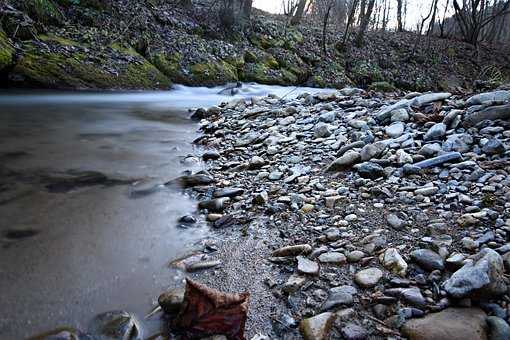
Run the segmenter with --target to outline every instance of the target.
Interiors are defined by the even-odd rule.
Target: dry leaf
[[[201,284],[190,279],[186,279],[186,289],[182,306],[173,325],[176,329],[183,332],[184,338],[189,339],[197,339],[214,335],[224,335],[230,340],[244,340],[244,332],[247,315],[247,305],[249,293],[236,294],[224,293]]]

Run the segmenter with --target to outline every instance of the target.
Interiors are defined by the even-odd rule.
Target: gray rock
[[[367,161],[373,158],[375,158],[380,157],[385,150],[386,150],[387,146],[386,144],[381,142],[377,142],[377,143],[365,145],[360,152],[361,160],[363,161]]]
[[[492,106],[477,112],[471,114],[464,119],[463,125],[468,128],[474,126],[479,123],[485,120],[489,120],[492,121],[500,119],[503,120],[510,120],[510,104],[506,105]]]
[[[405,122],[409,120],[409,114],[407,109],[403,108],[401,109],[397,109],[392,111],[391,114],[391,122]]]
[[[344,286],[336,287],[329,290],[328,297],[322,306],[320,311],[328,311],[332,309],[337,308],[341,306],[352,306],[354,302],[353,294],[356,294],[356,289],[351,286],[346,285]]]
[[[482,150],[485,153],[489,155],[493,155],[500,154],[505,152],[505,147],[501,142],[501,141],[496,138],[491,138],[483,145]]]
[[[460,153],[456,152],[450,152],[438,156],[433,158],[432,158],[416,163],[413,165],[422,169],[428,168],[440,165],[447,162],[453,162],[462,160],[462,156]]]
[[[366,329],[360,326],[353,323],[347,323],[341,330],[342,336],[343,336],[345,340],[364,340],[368,338],[368,333]]]
[[[433,157],[443,150],[440,144],[438,143],[430,143],[432,144],[427,144],[422,147],[418,152],[421,155],[427,158]]]
[[[438,101],[442,101],[452,96],[452,94],[450,93],[428,93],[416,97],[411,100],[411,106],[418,107],[424,106],[431,103]]]
[[[217,198],[209,200],[201,201],[198,205],[199,209],[206,209],[211,212],[222,212],[225,208],[225,203],[229,201],[229,197],[225,197],[223,198]]]
[[[478,254],[474,256],[473,261],[464,265],[461,269],[457,270],[448,280],[444,282],[444,288],[447,293],[454,298],[475,297],[488,297],[501,295],[505,292],[507,287],[504,275],[504,267],[503,260],[499,254],[493,250],[488,248],[484,248]]]
[[[303,274],[314,275],[318,275],[319,273],[319,265],[315,262],[308,259],[302,256],[297,256],[298,263],[298,267],[297,269],[299,273]]]
[[[401,219],[395,214],[389,214],[387,217],[387,221],[390,226],[396,230],[403,230],[407,224],[407,222]]]
[[[477,308],[448,308],[443,311],[438,313],[432,313],[427,315],[423,318],[410,320],[405,323],[401,330],[403,335],[411,340],[467,340],[487,340],[486,328],[486,314],[481,310]]]
[[[422,308],[426,306],[426,301],[421,292],[419,288],[415,287],[409,288],[400,288],[386,289],[385,292],[386,295],[397,297],[403,300],[407,303],[418,308]]]
[[[424,269],[429,271],[438,270],[444,270],[444,263],[443,259],[440,255],[433,251],[428,249],[418,249],[413,251],[410,255],[414,262]]]
[[[510,100],[510,91],[506,91],[502,90],[500,91],[496,91],[478,94],[471,97],[466,101],[466,105],[468,106],[479,105],[484,103],[485,102],[503,102],[509,100]]]
[[[349,150],[342,156],[338,158],[334,161],[328,166],[327,171],[340,171],[348,169],[361,160],[361,154],[355,151]]]
[[[318,258],[318,259],[321,263],[338,264],[344,264],[348,261],[347,260],[344,254],[337,252],[326,252],[328,253],[321,254]]]
[[[226,197],[235,197],[240,196],[244,193],[244,189],[240,188],[219,188],[214,191],[213,196],[213,197],[217,198]]]
[[[374,267],[375,268],[368,268],[360,271],[355,274],[354,281],[359,285],[364,288],[369,288],[374,286],[380,281],[383,276],[383,272],[379,269]]]
[[[392,111],[399,109],[405,108],[409,107],[409,105],[411,101],[406,99],[403,99],[396,103],[385,107],[380,110],[376,115],[376,119],[380,122],[390,118],[392,114]]]
[[[489,326],[490,340],[510,340],[510,327],[507,322],[503,319],[496,316],[489,316],[486,320]]]
[[[405,277],[407,270],[408,266],[406,262],[402,257],[396,248],[389,248],[382,254],[381,254],[379,258],[384,267],[393,273]]]
[[[328,137],[332,134],[329,124],[328,124],[321,122],[317,124],[314,129],[314,137],[317,138],[324,138]]]
[[[387,127],[386,127],[385,131],[388,136],[392,138],[396,138],[401,136],[404,132],[405,127],[403,123],[399,122],[395,123],[394,123]]]
[[[366,162],[359,164],[356,169],[361,178],[375,179],[380,178],[385,176],[384,169],[379,164],[371,162]]]
[[[429,128],[423,139],[426,141],[439,140],[443,138],[446,134],[446,125],[443,123],[436,123],[436,124]]]
[[[336,113],[333,111],[323,112],[319,117],[319,120],[326,123],[332,123],[335,121],[336,117]]]
[[[98,315],[92,320],[89,326],[89,332],[95,335],[115,339],[122,339],[139,340],[143,339],[142,329],[138,320],[134,316],[127,312],[123,311],[110,311]]]

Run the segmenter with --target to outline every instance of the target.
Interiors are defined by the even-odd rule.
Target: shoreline
[[[499,305],[499,309],[480,300],[481,289],[466,289],[460,299],[447,284],[466,262],[492,256],[500,271],[504,271],[502,258],[506,259],[509,205],[501,198],[510,193],[508,184],[498,172],[507,170],[508,149],[471,151],[481,139],[476,136],[472,142],[456,142],[458,133],[477,136],[479,129],[464,130],[461,124],[475,104],[450,94],[408,95],[409,106],[388,111],[381,107],[398,101],[361,90],[344,89],[333,95],[302,96],[297,99],[259,98],[252,104],[239,100],[208,110],[209,114],[201,124],[204,135],[198,138],[202,148],[213,150],[214,158],[204,173],[215,180],[214,184],[186,190],[205,206],[213,204],[215,211],[204,215],[216,233],[225,237],[220,243],[218,252],[208,254],[207,260],[220,260],[222,265],[189,276],[216,289],[233,293],[251,292],[247,328],[247,339],[257,336],[323,339],[312,331],[317,327],[333,336],[356,337],[350,333],[367,336],[408,335],[416,330],[410,326],[418,317],[426,321],[441,311],[449,313],[459,306],[468,308],[469,316],[482,307],[486,314],[500,316],[507,307],[505,297],[488,299]],[[462,158],[430,168],[418,169],[411,165],[449,152],[461,152]],[[482,134],[508,143],[510,134],[506,123],[500,128],[490,124]],[[438,102],[444,103],[439,122],[423,122],[424,113]],[[309,250],[284,256],[275,256],[274,251],[293,245],[306,245]],[[223,206],[212,192],[221,189],[226,192],[238,190]],[[471,175],[473,169],[486,175],[481,185]],[[395,132],[387,128],[403,124],[403,130]],[[218,226],[213,222],[222,216],[229,216]],[[499,274],[489,280],[507,281]],[[391,116],[401,117],[390,124]],[[489,108],[501,102],[486,103]],[[465,283],[477,279],[468,276]]]

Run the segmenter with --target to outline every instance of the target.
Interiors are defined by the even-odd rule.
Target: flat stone
[[[319,273],[319,265],[315,262],[308,259],[302,256],[298,256],[297,258],[298,262],[298,267],[297,269],[299,273],[303,274],[314,275],[318,275]]]
[[[359,162],[361,159],[360,153],[350,150],[349,150],[342,156],[333,161],[327,168],[327,171],[340,171],[345,170],[351,167],[355,164]]]
[[[344,264],[348,261],[344,254],[337,252],[326,252],[328,253],[321,254],[318,258],[318,259],[321,263],[338,264]]]
[[[376,268],[368,268],[363,270],[362,270],[355,274],[354,281],[359,285],[364,288],[369,288],[374,286],[379,282],[383,275],[383,273],[380,269]]]
[[[429,314],[423,318],[419,319],[412,319],[406,322],[401,330],[403,335],[413,340],[487,340],[486,323],[485,319],[486,315],[483,311],[477,308],[448,308],[441,312]]]
[[[353,295],[357,292],[355,288],[351,286],[346,285],[344,286],[334,287],[329,290],[327,299],[321,307],[321,311],[326,311],[343,306],[349,306],[353,305],[354,301]]]
[[[388,136],[392,138],[396,138],[401,136],[404,132],[404,128],[405,128],[404,124],[400,122],[392,124],[391,125],[385,128],[385,131]]]
[[[444,270],[444,263],[443,259],[440,255],[433,251],[428,249],[417,249],[410,253],[412,259],[416,263],[422,268],[429,271],[438,270]]]

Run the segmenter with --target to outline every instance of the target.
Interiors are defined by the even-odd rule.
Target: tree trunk
[[[363,45],[364,39],[365,34],[371,19],[373,9],[375,4],[375,0],[369,0],[368,7],[366,12],[362,19],[362,21],[356,39],[356,44],[359,48]]]
[[[403,31],[402,18],[402,1],[404,0],[397,0],[397,30],[398,32],[402,32]]]
[[[252,8],[252,4],[253,0],[243,0],[242,14],[243,18],[243,19],[248,20],[250,19]]]
[[[329,18],[330,12],[332,5],[329,5],[328,7],[324,18],[322,36],[322,47],[324,55],[327,55],[326,43],[327,35],[327,26]]]
[[[301,22],[304,12],[306,5],[306,0],[300,0],[299,2],[295,13],[291,20],[291,25],[297,25]]]
[[[353,24],[356,11],[358,4],[358,0],[353,0],[351,4],[351,7],[349,11],[348,17],[342,43],[342,47],[344,47],[348,38],[350,31],[350,26]]]

